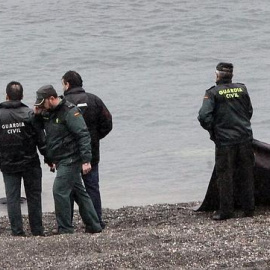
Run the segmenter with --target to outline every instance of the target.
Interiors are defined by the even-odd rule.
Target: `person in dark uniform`
[[[64,74],[62,78],[62,82],[64,93],[66,99],[80,108],[87,126],[90,133],[91,141],[92,155],[91,166],[92,168],[90,172],[82,176],[86,189],[92,200],[94,206],[99,218],[101,224],[104,229],[105,225],[102,219],[102,206],[99,185],[99,172],[100,150],[100,140],[107,136],[112,129],[112,116],[111,114],[101,99],[95,95],[91,93],[87,93],[82,87],[83,83],[81,76],[75,71],[69,71]]]
[[[233,217],[234,207],[234,189],[233,176],[237,169],[241,172],[241,206],[245,216],[253,216],[254,210],[254,178],[253,174],[254,156],[252,149],[252,143],[253,137],[250,119],[251,119],[253,112],[251,101],[247,89],[245,85],[241,83],[232,83],[233,71],[233,64],[229,63],[219,63],[216,68],[216,85],[207,90],[204,97],[202,106],[199,111],[198,119],[202,127],[208,131],[211,139],[215,142],[216,147],[215,154],[215,163],[220,199],[220,203],[219,210],[214,213],[213,220],[223,220]]]
[[[53,186],[53,193],[55,204],[55,211],[59,234],[73,233],[72,218],[72,205],[70,197],[72,191],[78,204],[81,217],[86,226],[85,232],[90,233],[97,233],[102,231],[101,225],[91,200],[82,183],[81,176],[81,172],[84,174],[89,173],[91,169],[91,153],[90,136],[87,127],[79,109],[64,98],[58,96],[52,85],[46,85],[37,90],[37,98],[34,111],[41,123],[43,123],[46,135],[46,157],[49,162],[55,165],[57,173]]]
[[[11,227],[12,236],[25,236],[23,225],[20,202],[21,192],[21,180],[23,179],[28,208],[28,215],[30,228],[33,235],[38,236],[44,235],[42,221],[42,205],[41,200],[42,182],[42,173],[39,156],[37,150],[37,145],[41,154],[45,155],[45,135],[41,128],[40,130],[33,119],[35,119],[33,111],[27,106],[20,101],[23,99],[23,87],[19,82],[13,81],[6,86],[6,101],[0,104],[0,166],[3,176],[7,200],[7,205],[8,215]]]

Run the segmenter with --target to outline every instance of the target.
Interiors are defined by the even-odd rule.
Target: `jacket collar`
[[[71,88],[65,91],[64,92],[64,96],[71,94],[78,93],[85,93],[85,90],[81,87],[73,87],[75,88]]]
[[[62,96],[59,96],[60,100],[59,104],[53,109],[50,111],[53,112],[58,110],[66,103],[66,99]]]
[[[0,108],[8,108],[6,109],[12,108],[27,107],[29,107],[20,101],[16,101],[10,100],[8,101],[7,101],[0,103]]]
[[[216,85],[227,84],[232,83],[232,80],[230,79],[222,79],[218,81],[217,80]]]

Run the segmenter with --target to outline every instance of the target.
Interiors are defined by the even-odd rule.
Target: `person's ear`
[[[65,83],[66,89],[67,91],[70,87],[70,83],[68,82]]]

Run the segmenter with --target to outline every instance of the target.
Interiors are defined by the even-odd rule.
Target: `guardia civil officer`
[[[29,223],[32,234],[36,236],[43,236],[42,213],[41,197],[42,185],[41,180],[42,174],[39,157],[37,151],[37,145],[40,153],[44,155],[45,151],[45,135],[42,129],[39,129],[34,120],[34,113],[28,106],[21,102],[23,98],[23,87],[19,82],[13,81],[6,86],[6,101],[0,104],[0,166],[4,179],[7,202],[8,217],[10,222],[12,235],[17,236],[25,236],[22,218],[20,202],[21,190],[21,180],[23,179],[27,202]]]
[[[252,216],[254,211],[254,182],[253,175],[254,155],[252,149],[252,143],[253,137],[250,119],[251,119],[253,111],[251,101],[246,86],[241,83],[232,83],[233,71],[233,64],[229,63],[219,63],[216,67],[216,85],[207,90],[204,97],[202,106],[199,111],[198,119],[202,127],[208,131],[211,139],[215,142],[216,147],[215,154],[215,162],[220,199],[220,203],[219,210],[213,214],[213,220],[223,220],[233,217],[234,205],[234,200],[233,196],[234,192],[233,176],[237,169],[241,172],[241,206],[244,212],[244,216]]]
[[[44,125],[46,133],[47,159],[56,166],[57,174],[54,181],[53,188],[53,193],[55,205],[55,211],[59,234],[69,233],[73,233],[72,218],[72,213],[70,197],[72,191],[79,206],[79,211],[83,221],[86,226],[85,232],[92,233],[102,232],[102,229],[99,220],[91,200],[82,183],[81,176],[81,171],[84,175],[91,170],[90,160],[91,162],[91,153],[90,136],[86,125],[79,109],[65,99],[58,96],[52,85],[46,85],[37,90],[37,98],[34,110],[38,118]]]
[[[65,98],[69,101],[78,106],[81,110],[85,121],[91,136],[91,143],[92,155],[91,166],[92,168],[90,172],[82,176],[86,189],[92,200],[94,206],[99,218],[102,228],[104,228],[105,224],[102,219],[102,208],[100,192],[99,185],[99,172],[100,150],[100,140],[107,136],[112,129],[112,116],[108,109],[105,105],[103,101],[97,96],[91,93],[87,93],[83,88],[83,81],[80,75],[75,71],[67,71],[62,78],[62,82],[64,93]]]

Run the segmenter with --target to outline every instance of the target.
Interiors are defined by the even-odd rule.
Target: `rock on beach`
[[[104,219],[107,225],[104,231],[98,234],[84,234],[84,226],[77,210],[74,214],[74,234],[68,235],[53,235],[52,231],[55,227],[55,213],[44,213],[43,217],[46,237],[31,237],[27,216],[24,216],[24,226],[28,237],[15,237],[11,236],[7,217],[0,217],[0,269],[7,269],[151,269],[270,269],[270,213],[269,208],[257,208],[254,217],[242,218],[238,217],[224,221],[212,221],[210,212],[194,212],[193,208],[199,206],[199,201],[190,203],[168,204],[160,204],[141,207],[124,207],[116,210],[108,209],[103,210]]]

